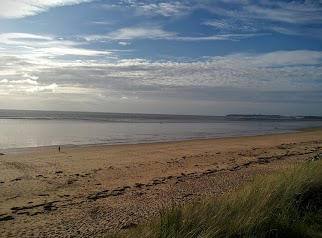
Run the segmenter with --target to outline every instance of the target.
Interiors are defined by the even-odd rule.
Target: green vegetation
[[[129,230],[128,233],[118,235],[122,237],[189,238],[238,237],[281,237],[285,238],[290,237],[322,237],[322,161],[320,160],[301,165],[293,169],[284,171],[260,178],[250,184],[245,185],[241,188],[234,192],[213,200],[200,202],[184,208],[178,207],[173,207],[160,213],[160,218],[152,224],[140,226],[134,229]]]

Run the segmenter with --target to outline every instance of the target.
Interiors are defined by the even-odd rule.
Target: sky
[[[129,0],[0,0],[0,109],[11,109],[120,112],[207,115],[224,115],[232,113],[299,115],[322,115],[322,0],[291,1],[247,0],[198,0],[168,1],[149,0],[143,1]]]

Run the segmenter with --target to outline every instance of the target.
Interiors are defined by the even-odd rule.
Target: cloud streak
[[[40,0],[2,0],[0,4],[1,9],[0,14],[0,18],[22,18],[28,16],[36,15],[40,13],[45,12],[52,8],[62,6],[73,5],[92,1],[90,0],[48,0],[44,1]]]
[[[201,5],[203,9],[205,9],[215,14],[217,18],[205,20],[203,24],[214,28],[219,31],[232,32],[240,31],[247,32],[269,32],[273,31],[281,34],[290,35],[306,35],[313,37],[322,38],[321,34],[312,34],[313,32],[318,33],[322,19],[322,5],[321,1],[271,1],[264,0],[255,2],[247,1],[218,1],[224,4],[207,4],[205,3]]]
[[[113,53],[109,51],[104,51],[94,50],[83,48],[84,44],[79,42],[64,40],[55,37],[43,35],[28,34],[24,33],[5,33],[0,35],[0,46],[5,46],[0,51],[4,52],[8,55],[23,54],[27,54],[32,58],[36,59],[37,58],[62,56],[66,56],[70,55],[75,56],[99,56],[110,55]]]
[[[204,25],[212,27],[218,30],[218,31],[227,32],[232,32],[230,31],[239,32],[256,32],[257,30],[254,26],[254,24],[247,23],[249,24],[241,23],[236,20],[231,19],[211,20],[210,19],[203,22],[202,21],[202,25]]]
[[[122,28],[112,32],[106,35],[91,35],[83,37],[88,41],[98,41],[105,40],[109,41],[116,40],[137,40],[144,39],[157,40],[180,41],[225,41],[229,40],[232,41],[236,41],[247,38],[263,36],[267,34],[261,33],[252,33],[224,34],[220,34],[208,36],[180,36],[179,33],[166,31],[158,27],[133,27],[131,28]]]
[[[175,2],[171,3],[162,2],[160,3],[142,4],[134,6],[136,7],[138,15],[139,14],[153,16],[158,15],[166,17],[175,16],[180,16],[185,15],[188,11],[189,13],[190,8],[184,4],[183,4],[179,2]]]

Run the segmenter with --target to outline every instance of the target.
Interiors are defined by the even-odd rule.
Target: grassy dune
[[[284,171],[260,178],[254,182],[245,185],[236,191],[216,199],[201,202],[185,207],[172,207],[161,212],[159,218],[150,224],[141,225],[124,233],[110,236],[113,237],[129,237],[186,238],[241,237],[322,237],[322,160],[307,163],[290,170]]]

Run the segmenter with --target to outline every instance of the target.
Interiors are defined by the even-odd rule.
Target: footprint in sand
[[[19,176],[18,178],[11,180],[11,182],[18,181],[22,180],[21,176],[20,178]]]
[[[14,220],[15,218],[11,216],[3,216],[5,217],[0,217],[0,222],[3,221],[5,221]]]
[[[67,184],[72,184],[77,181],[79,180],[76,179],[69,179],[67,182]]]

